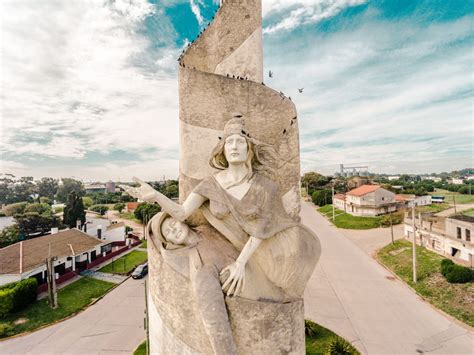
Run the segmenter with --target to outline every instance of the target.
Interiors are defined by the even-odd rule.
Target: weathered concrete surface
[[[181,124],[180,179],[180,199],[182,203],[205,173],[209,176],[208,159],[219,133],[235,111],[244,114],[246,127],[252,136],[262,142],[274,146],[281,160],[277,170],[282,195],[293,194],[293,190],[299,186],[299,173],[300,169],[298,128],[295,105],[290,100],[262,84],[263,76],[263,66],[261,0],[228,0],[223,3],[211,24],[183,55],[180,62],[179,75],[180,120],[185,124]],[[231,76],[248,78],[249,80],[236,79]],[[216,133],[212,139],[213,129]],[[296,210],[299,211],[299,203]]]
[[[145,301],[144,280],[135,280],[130,278],[88,309],[74,317],[33,333],[0,342],[0,354],[36,354],[40,355],[53,354],[86,354],[90,355],[101,354],[132,354],[134,350],[145,338],[144,321]]]
[[[305,303],[306,317],[311,319],[343,336],[354,344],[362,353],[375,354],[416,354],[422,352],[428,352],[438,354],[472,354],[474,347],[473,333],[463,326],[443,315],[426,303],[402,282],[393,279],[392,274],[349,240],[335,227],[317,212],[311,204],[302,202],[302,223],[318,234],[322,248],[321,258],[305,292]]]

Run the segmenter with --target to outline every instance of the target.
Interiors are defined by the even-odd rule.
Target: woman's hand
[[[225,280],[223,284],[222,289],[228,296],[237,295],[243,291],[245,283],[245,264],[238,260],[225,268],[220,272],[221,280],[224,278]],[[224,274],[228,273],[227,278]]]
[[[134,181],[140,184],[140,186],[136,188],[125,185],[118,185],[126,192],[133,197],[144,201],[151,202],[155,202],[156,192],[156,190],[151,186],[145,182],[135,177],[132,177]]]

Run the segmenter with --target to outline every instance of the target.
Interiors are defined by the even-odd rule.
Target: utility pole
[[[414,199],[412,202],[412,222],[413,242],[413,247],[412,251],[413,259],[413,282],[416,283],[417,281],[417,274],[416,269],[417,265],[416,260],[416,238],[415,219],[415,208]]]
[[[147,280],[144,281],[145,299],[145,313],[144,322],[146,333],[146,355],[148,355],[150,354],[149,343],[149,330],[148,303],[148,287]]]
[[[392,212],[390,212],[390,223],[391,235],[391,239],[393,245],[394,243],[394,238],[393,229],[392,216]]]
[[[334,223],[335,220],[335,214],[334,199],[334,186],[332,186],[332,199],[331,203],[332,207],[332,219]]]
[[[58,307],[57,296],[56,282],[55,278],[54,265],[54,261],[57,260],[57,257],[52,257],[51,243],[49,243],[49,249],[48,258],[46,259],[47,277],[49,304],[51,308],[55,309]]]
[[[455,192],[453,192],[453,198],[454,208],[454,212],[455,216],[457,214],[456,207]]]

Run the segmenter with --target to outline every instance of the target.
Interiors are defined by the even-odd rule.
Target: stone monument
[[[263,84],[262,50],[261,0],[227,0],[222,3],[211,24],[185,51],[179,59],[180,133],[180,203],[172,201],[141,180],[138,188],[123,187],[129,193],[146,201],[159,203],[163,210],[150,221],[147,227],[149,255],[149,279],[148,296],[150,348],[152,354],[305,354],[303,292],[319,258],[320,246],[317,237],[299,222],[299,139],[296,109],[290,99]]]

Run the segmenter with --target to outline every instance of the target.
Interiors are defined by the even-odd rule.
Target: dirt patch
[[[400,249],[394,250],[389,252],[389,255],[394,256],[399,254],[405,251],[406,250],[411,249],[407,247],[405,247]]]
[[[20,325],[28,322],[28,319],[24,318],[20,318],[18,319],[13,322],[13,324],[18,325]]]

